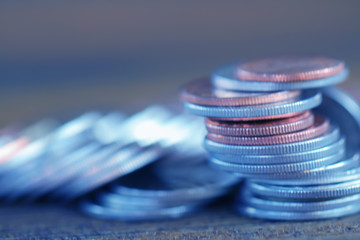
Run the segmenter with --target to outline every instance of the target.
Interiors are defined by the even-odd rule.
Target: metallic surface
[[[274,164],[278,164],[293,163],[313,160],[330,156],[340,151],[345,151],[345,138],[343,137],[332,143],[324,147],[304,152],[299,152],[289,153],[274,155],[254,155],[232,154],[226,154],[211,152],[211,155],[215,158],[227,162],[241,164],[270,164],[268,165]]]
[[[213,120],[218,121],[231,121],[235,122],[244,121],[260,121],[271,120],[275,120],[287,118],[295,117],[302,114],[304,112],[294,112],[290,113],[277,115],[273,115],[256,117],[211,117]]]
[[[313,126],[307,129],[292,133],[280,135],[270,136],[249,137],[233,136],[225,136],[218,134],[208,133],[206,137],[211,140],[216,142],[233,145],[268,145],[283,144],[302,141],[318,137],[328,132],[329,128],[329,121],[321,116],[316,114],[315,118],[315,122]]]
[[[343,82],[347,77],[349,73],[348,69],[345,68],[343,71],[336,75],[330,77],[311,80],[312,81],[290,82],[281,83],[275,82],[268,82],[246,81],[241,80],[237,79],[236,75],[237,63],[233,63],[228,65],[221,67],[215,70],[212,75],[212,82],[215,87],[235,91],[244,91],[267,92],[271,91],[294,90],[305,89],[320,88],[337,84]]]
[[[322,100],[320,92],[312,90],[310,90],[303,93],[300,100],[282,104],[277,103],[275,104],[269,104],[257,105],[249,107],[212,107],[196,105],[191,103],[185,102],[184,105],[188,112],[196,115],[208,117],[227,118],[256,118],[272,116],[274,118],[282,118],[281,115],[286,114],[300,112],[308,110],[320,105]]]
[[[320,185],[300,186],[278,186],[272,185],[262,184],[251,182],[247,182],[247,189],[253,193],[258,194],[262,196],[278,198],[297,199],[321,199],[342,197],[347,195],[356,194],[360,193],[360,178],[355,180],[340,183],[336,183]]]
[[[181,89],[180,96],[182,101],[189,102],[197,105],[216,106],[243,106],[256,105],[276,102],[283,101],[290,99],[294,99],[300,96],[300,91],[287,91],[268,93],[256,93],[236,92],[223,90],[214,88],[211,84],[211,82],[208,78],[204,78],[189,82]]]
[[[243,206],[239,205],[235,207],[236,211],[246,216],[258,218],[262,219],[277,220],[297,221],[306,220],[312,220],[327,219],[341,217],[354,214],[360,212],[360,205],[357,203],[351,204],[344,207],[330,209],[321,211],[295,212],[285,211],[276,211],[264,210],[251,207]]]
[[[272,174],[298,172],[307,171],[316,168],[332,164],[341,160],[345,155],[344,151],[339,151],[339,152],[331,156],[314,160],[294,163],[278,164],[267,165],[267,164],[260,165],[250,164],[236,164],[227,162],[212,158],[210,159],[210,163],[218,168],[226,171],[235,172],[240,174],[270,174],[268,175],[264,175],[264,178],[268,177],[270,180]],[[249,177],[248,175],[245,177]]]
[[[332,199],[328,200],[312,201],[288,201],[288,199],[277,199],[277,200],[265,198],[258,197],[248,192],[244,192],[239,198],[240,201],[244,201],[247,205],[252,207],[265,210],[278,211],[302,212],[311,211],[317,211],[328,210],[330,209],[344,207],[351,204],[360,204],[360,194],[356,194],[339,198]]]
[[[267,154],[271,155],[282,154],[294,153],[299,152],[304,152],[320,148],[328,145],[338,140],[340,136],[339,129],[336,127],[332,126],[327,134],[316,138],[299,142],[285,144],[261,146],[251,146],[231,145],[219,143],[212,141],[208,139],[205,139],[205,148],[210,152],[230,154],[258,155],[263,155]]]
[[[239,122],[221,121],[217,121],[214,119],[207,118],[205,121],[207,130],[210,133],[218,134],[228,136],[264,136],[277,135],[289,133],[299,131],[310,127],[314,122],[314,116],[309,110],[297,116],[283,119],[275,120],[264,121],[254,122]]]
[[[345,69],[345,62],[339,60],[325,57],[315,56],[313,57],[279,57],[260,59],[247,62],[240,64],[237,69],[237,75],[241,80],[256,81],[283,82],[305,81],[330,77],[339,73]]]
[[[347,157],[336,163],[304,171],[288,173],[278,173],[266,176],[262,175],[253,175],[251,176],[255,182],[275,183],[273,182],[276,180],[276,184],[283,185],[288,185],[283,182],[298,182],[301,186],[302,180],[308,181],[324,179],[324,183],[328,177],[332,178],[331,177],[337,174],[344,174],[345,171],[355,168],[359,168],[359,154],[356,154],[350,157]],[[264,180],[265,179],[270,179],[274,180],[274,181]],[[336,180],[332,182],[337,182]]]

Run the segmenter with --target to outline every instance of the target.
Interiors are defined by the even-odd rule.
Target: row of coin
[[[206,163],[206,159],[204,155],[197,156],[193,155],[184,156],[181,154],[177,156],[166,157],[158,163],[135,172],[116,181],[106,188],[81,201],[80,206],[83,211],[92,216],[108,219],[129,221],[161,219],[166,218],[176,218],[193,213],[219,197],[224,195],[230,191],[232,187],[238,183],[240,179],[229,173],[218,171],[209,167]]]
[[[43,120],[23,129],[18,127],[7,128],[2,131],[0,137],[1,146],[0,179],[2,186],[0,193],[1,199],[7,202],[44,200],[48,201],[79,202],[80,208],[90,215],[109,219],[138,220],[172,217],[178,217],[196,210],[220,196],[226,194],[232,186],[239,182],[239,178],[230,174],[215,170],[205,164],[205,153],[200,149],[203,135],[201,120],[184,115],[176,115],[165,108],[154,106],[128,117],[118,111],[103,115],[98,112],[89,112],[63,124],[51,119]],[[159,164],[138,173],[135,171],[160,160]],[[170,175],[163,173],[175,168],[178,173]],[[187,174],[195,169],[203,174]],[[150,201],[157,202],[152,208],[148,205]],[[113,192],[105,194],[105,189],[111,188]],[[164,177],[156,182],[156,175]],[[149,197],[148,201],[143,200],[144,194]],[[213,182],[214,176],[219,181]]]
[[[277,201],[250,187],[260,180],[260,185],[269,181],[280,186],[290,180],[301,180],[326,177],[336,172],[343,172],[359,164],[357,152],[359,148],[358,140],[354,140],[354,135],[359,128],[359,124],[353,110],[349,113],[346,108],[355,103],[351,100],[343,102],[350,97],[335,88],[324,89],[324,103],[320,105],[322,101],[321,90],[305,90],[314,87],[324,87],[345,80],[348,72],[343,62],[333,59],[315,57],[311,58],[278,58],[259,60],[222,67],[216,70],[210,79],[203,79],[190,82],[183,88],[181,95],[186,109],[194,114],[206,117],[206,125],[208,132],[205,142],[205,147],[210,153],[210,163],[217,168],[238,174],[247,179],[248,184],[243,185],[236,209],[240,212],[253,217],[290,220],[315,218],[310,214],[303,214],[302,218],[285,208],[277,208],[274,203],[262,208],[259,199],[271,201]],[[282,198],[277,204],[286,204],[286,198]],[[357,211],[352,207],[352,211],[344,212],[344,215]],[[349,126],[353,127],[353,132],[348,131]],[[329,214],[325,217],[331,217],[338,216]],[[310,110],[317,107],[313,114]],[[350,143],[345,142],[349,137]]]

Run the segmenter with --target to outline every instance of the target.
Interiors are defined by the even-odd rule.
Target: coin
[[[231,174],[210,168],[206,163],[204,155],[198,157],[194,156],[176,157],[169,156],[160,163],[151,168],[149,167],[139,170],[114,182],[108,189],[98,192],[96,199],[86,199],[80,203],[81,209],[87,214],[107,219],[114,219],[130,221],[141,220],[150,220],[166,218],[175,218],[192,213],[218,197],[223,195],[230,191],[231,187],[239,182],[239,178]],[[184,174],[185,169],[197,172],[197,174]],[[167,169],[171,173],[169,178]],[[179,169],[178,173],[173,169]]]
[[[340,128],[342,133],[346,136],[347,146],[347,152],[351,155],[356,153],[360,148],[360,107],[356,100],[355,100],[339,88],[333,87],[327,87],[322,90],[324,98],[323,102],[320,106],[315,109],[315,111],[325,116],[328,116],[330,120],[336,123]]]
[[[251,217],[260,218],[260,219],[279,220],[295,221],[304,220],[311,220],[326,219],[340,217],[349,215],[357,213],[360,211],[360,205],[357,203],[353,204],[347,205],[345,207],[335,208],[327,210],[321,211],[308,211],[302,212],[280,211],[275,211],[259,209],[251,207],[241,205],[237,205],[235,208],[236,211],[244,215]]]
[[[285,114],[302,112],[313,108],[321,104],[321,95],[318,91],[308,90],[309,91],[304,91],[299,101],[287,102],[282,104],[278,103],[268,104],[256,105],[249,107],[222,107],[206,106],[198,105],[186,102],[184,104],[185,108],[191,113],[196,115],[208,117],[223,118],[240,118],[249,119],[253,118],[257,119],[266,118],[270,116],[273,118],[283,118]]]
[[[211,153],[237,154],[250,155],[269,155],[286,154],[300,152],[304,152],[312,150],[321,148],[327,146],[336,141],[340,138],[340,133],[338,128],[334,126],[331,126],[329,132],[326,134],[313,139],[306,140],[304,141],[291,143],[274,145],[262,145],[254,146],[236,145],[232,145],[215,142],[207,138],[205,140],[204,144],[205,148]]]
[[[180,94],[182,101],[184,101],[199,105],[214,106],[243,106],[254,105],[277,102],[286,100],[290,99],[294,99],[300,96],[300,91],[286,91],[267,93],[237,92],[230,91],[214,88],[208,78],[203,78],[201,79],[195,80],[188,83],[183,87]]]
[[[243,187],[242,193],[249,193],[246,199],[239,200],[236,207],[239,212],[248,216],[269,219],[288,220],[319,219],[347,215],[360,211],[356,194],[360,194],[359,170],[360,126],[360,108],[355,101],[336,88],[324,88],[324,103],[320,106],[321,98],[317,104],[315,95],[308,94],[316,88],[321,88],[344,81],[349,73],[343,61],[321,57],[299,57],[289,58],[279,57],[232,64],[215,69],[211,77],[211,83],[206,79],[194,81],[185,86],[181,95],[186,109],[193,114],[206,117],[206,126],[208,133],[204,142],[205,149],[210,153],[209,161],[212,166],[245,178],[247,183]],[[272,101],[266,98],[274,94],[303,90],[312,89],[304,91],[300,96],[285,98],[274,97]],[[317,106],[315,116],[309,111]],[[293,109],[292,104],[297,105]]]
[[[339,183],[335,183],[323,185],[299,186],[280,186],[265,184],[261,184],[252,182],[248,182],[246,188],[253,193],[263,196],[276,198],[297,199],[321,199],[343,197],[349,195],[356,194],[360,193],[360,179]]]
[[[152,146],[144,148],[135,143],[124,147],[120,146],[118,151],[109,155],[105,156],[106,164],[104,164],[104,158],[99,158],[95,164],[89,168],[83,169],[74,181],[73,181],[57,192],[53,196],[57,198],[61,197],[62,200],[69,201],[74,199],[106,184],[120,177],[135,171],[157,160],[165,154],[165,149],[159,146]]]
[[[357,166],[357,167],[346,170],[332,173],[334,174],[319,177],[315,176],[316,177],[310,177],[298,179],[292,179],[284,181],[280,180],[274,180],[268,181],[267,179],[266,183],[269,183],[275,185],[292,186],[303,185],[301,186],[312,185],[327,184],[344,182],[353,180],[360,179],[360,167]]]
[[[246,202],[246,204],[252,207],[265,210],[278,211],[304,212],[309,211],[319,211],[328,210],[336,208],[344,207],[350,204],[360,204],[360,194],[356,194],[348,196],[332,199],[328,200],[328,199],[320,201],[290,201],[287,199],[274,199],[262,198],[252,194],[248,191],[244,191],[240,196],[241,200]]]
[[[306,129],[292,133],[270,136],[243,137],[241,136],[226,136],[218,134],[210,133],[207,134],[207,138],[215,142],[233,145],[270,145],[290,143],[294,142],[298,142],[310,139],[315,138],[322,135],[328,131],[329,127],[329,121],[323,117],[319,115],[315,115],[315,122],[313,126],[307,129]]]
[[[304,112],[294,112],[292,113],[283,114],[277,115],[266,116],[256,117],[247,117],[243,118],[235,117],[223,117],[225,118],[219,117],[212,117],[210,118],[216,121],[225,121],[232,122],[230,121],[237,122],[242,122],[259,121],[272,120],[276,120],[281,119],[294,117],[302,114]]]
[[[356,154],[349,158],[347,157],[338,162],[328,165],[304,171],[289,173],[278,173],[270,175],[251,175],[252,179],[256,182],[275,183],[282,185],[292,185],[292,183],[297,182],[301,184],[304,179],[305,182],[314,180],[315,181],[320,181],[324,178],[324,181],[335,174],[345,174],[345,171],[355,168],[359,168],[359,154]],[[289,184],[285,184],[288,182],[289,180]],[[336,180],[331,182],[337,182]]]
[[[343,137],[331,144],[320,148],[304,152],[299,152],[282,154],[274,155],[254,155],[232,154],[226,154],[211,152],[211,156],[215,158],[226,162],[242,164],[280,164],[300,162],[313,160],[330,156],[340,151],[345,151],[345,138]]]
[[[244,177],[249,177],[253,174],[265,174],[264,179],[267,175],[271,180],[271,174],[282,173],[296,172],[307,171],[316,168],[335,163],[339,161],[343,158],[345,154],[344,149],[335,154],[330,156],[318,159],[307,161],[293,163],[279,164],[264,164],[260,165],[248,164],[236,164],[223,161],[214,158],[210,158],[210,163],[219,169],[238,173],[243,174],[248,174]]]
[[[196,201],[202,201],[212,199],[229,191],[231,187],[238,183],[242,179],[232,174],[211,168],[206,162],[205,155],[197,156],[184,157],[178,156],[178,160],[174,163],[172,155],[164,159],[169,164],[160,163],[155,165],[149,170],[144,169],[123,178],[112,184],[110,190],[113,193],[111,198],[103,196],[102,200],[113,205],[127,198],[128,200],[132,199],[134,205],[149,206],[156,206],[161,207],[185,204]],[[190,168],[197,170],[201,170],[194,174],[184,175],[182,171]],[[172,170],[172,169],[180,166],[180,173]],[[185,166],[175,163],[180,160]],[[199,161],[193,158],[200,158]],[[167,172],[168,168],[171,173]]]
[[[343,71],[345,67],[345,63],[339,60],[325,57],[275,57],[273,58],[268,58],[251,61],[240,64],[237,69],[237,75],[241,80],[256,81],[283,82],[305,81],[330,77],[338,74]]]
[[[342,71],[334,76],[323,78],[306,81],[288,82],[272,82],[248,81],[237,78],[236,71],[239,63],[231,63],[233,64],[226,65],[219,68],[214,71],[211,77],[212,84],[217,88],[229,90],[234,91],[243,91],[266,92],[272,91],[295,90],[320,88],[332,85],[337,84],[344,81],[347,77],[349,73],[348,69],[346,68]]]
[[[218,134],[228,136],[267,136],[284,134],[299,131],[310,127],[314,122],[314,115],[309,111],[305,111],[299,115],[292,117],[281,119],[276,120],[260,121],[244,122],[222,121],[217,121],[214,119],[206,118],[206,127],[209,133]]]
[[[94,217],[104,219],[118,220],[129,221],[140,221],[161,219],[176,218],[182,217],[196,211],[199,207],[198,204],[182,205],[173,207],[158,209],[152,209],[144,211],[144,209],[138,209],[116,208],[112,208],[104,206],[92,201],[86,199],[80,202],[79,207],[87,214]]]

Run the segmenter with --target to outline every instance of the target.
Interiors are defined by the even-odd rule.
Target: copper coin
[[[264,121],[242,122],[216,121],[212,119],[206,118],[206,127],[209,133],[218,134],[228,136],[265,136],[285,134],[302,130],[311,127],[314,123],[314,115],[310,111],[306,111],[306,112],[294,117],[276,120]]]
[[[273,58],[261,59],[244,63],[239,65],[236,71],[237,77],[243,80],[256,81],[285,82],[304,81],[325,78],[333,76],[342,72],[345,68],[344,62],[336,59],[321,57],[277,57]]]
[[[182,89],[180,95],[182,100],[188,102],[199,105],[214,106],[245,106],[263,104],[277,102],[295,98],[300,96],[300,91],[285,91],[265,93],[245,92],[227,91],[229,90],[218,89],[213,87],[209,78],[202,78],[190,82],[185,85]]]
[[[330,125],[328,120],[321,116],[316,114],[315,119],[314,125],[309,128],[297,132],[286,134],[270,136],[260,137],[248,137],[226,136],[217,134],[209,133],[207,134],[207,138],[215,142],[232,145],[273,145],[290,143],[303,141],[315,138],[320,136],[326,133],[329,129],[329,125]]]

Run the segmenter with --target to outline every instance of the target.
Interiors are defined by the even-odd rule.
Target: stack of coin
[[[275,214],[282,208],[270,207],[261,209],[262,204],[253,204],[252,197],[275,201],[275,195],[267,195],[253,187],[265,182],[270,189],[273,184],[279,186],[288,181],[311,179],[321,179],[335,172],[341,172],[358,165],[357,151],[359,147],[358,140],[354,140],[354,132],[349,131],[349,121],[355,130],[360,127],[357,114],[358,105],[352,101],[343,102],[347,95],[334,88],[322,89],[325,87],[345,80],[349,72],[343,62],[335,59],[320,57],[280,57],[251,61],[240,64],[232,64],[217,69],[209,79],[202,79],[191,82],[182,89],[181,96],[186,109],[194,114],[206,117],[205,123],[208,131],[205,141],[205,148],[210,152],[210,164],[218,168],[238,174],[246,178],[248,183],[244,185],[236,209],[241,212],[253,217],[280,219],[290,219],[281,214]],[[319,106],[322,101],[321,91],[325,93],[323,105]],[[268,211],[275,211],[274,215],[263,213]],[[312,218],[305,214],[302,219]],[[346,139],[350,139],[349,143],[345,143]],[[304,198],[310,201],[314,198]],[[285,197],[282,201],[287,202]]]
[[[344,92],[333,87],[323,89],[323,104],[315,110],[327,116],[339,125],[341,131],[346,138],[346,157],[340,161],[329,165],[305,171],[299,172],[291,176],[284,174],[279,174],[272,179],[255,179],[247,181],[246,185],[239,194],[236,207],[238,211],[250,216],[262,218],[282,220],[297,220],[320,219],[343,216],[359,212],[360,210],[359,205],[360,157],[359,151],[360,145],[360,139],[357,137],[360,132],[360,108],[358,104]]]

